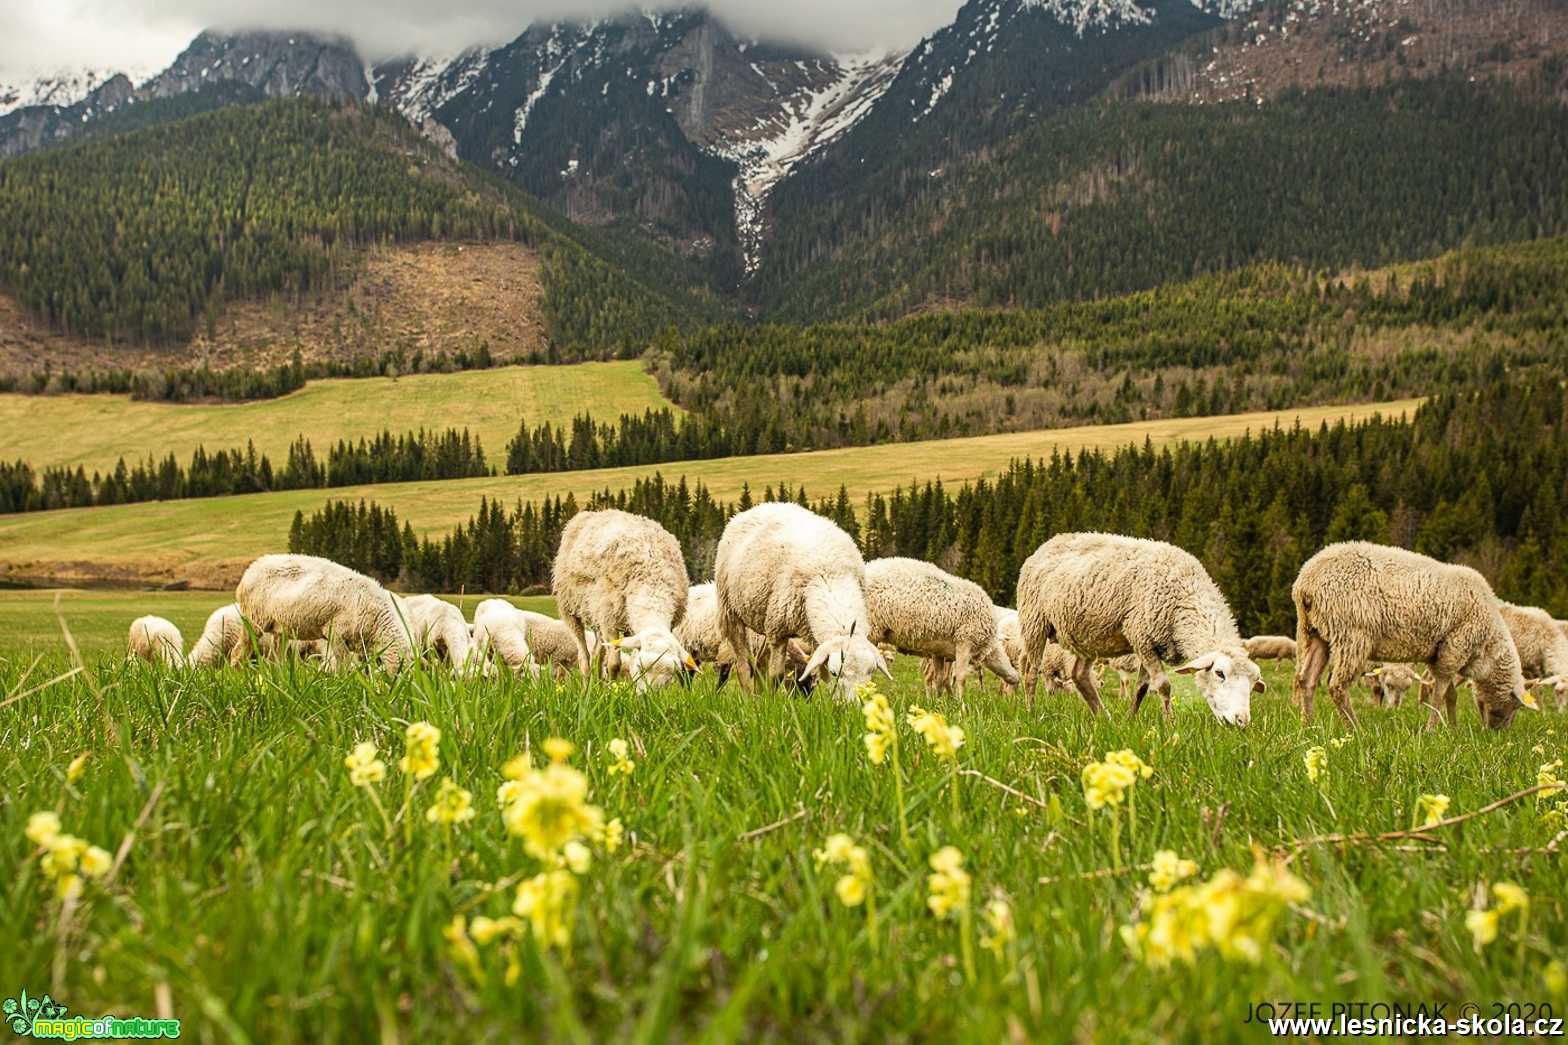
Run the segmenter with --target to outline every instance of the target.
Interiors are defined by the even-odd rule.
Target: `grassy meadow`
[[[0,984],[52,996],[76,1013],[181,1017],[184,1035],[200,1041],[663,1040],[1253,1040],[1267,1035],[1246,1021],[1250,1003],[1281,999],[1449,1004],[1568,1004],[1561,980],[1568,875],[1550,802],[1531,795],[1455,825],[1381,843],[1321,844],[1316,835],[1408,830],[1424,793],[1447,794],[1458,817],[1532,787],[1541,764],[1562,756],[1568,719],[1522,712],[1508,732],[1486,732],[1468,707],[1459,728],[1425,731],[1419,708],[1364,709],[1361,731],[1348,734],[1326,704],[1305,727],[1288,705],[1288,665],[1271,665],[1249,730],[1227,730],[1185,689],[1169,723],[1152,707],[1091,719],[1078,697],[1051,694],[1026,703],[986,685],[958,699],[924,700],[907,657],[885,690],[897,712],[910,839],[900,840],[892,763],[870,763],[856,704],[716,687],[710,678],[649,695],[606,683],[455,679],[444,673],[326,676],[300,663],[206,673],[165,672],[105,650],[74,666],[60,649],[18,649],[8,631],[0,655],[0,850],[7,900],[0,907]],[[507,832],[496,802],[504,764],[523,751],[539,766],[548,737],[571,739],[593,803],[625,827],[622,846],[591,845],[549,947],[531,933],[473,944],[477,917],[506,917],[520,886],[548,868]],[[1196,861],[1195,883],[1228,869],[1249,874],[1257,852],[1288,860],[1310,894],[1280,908],[1253,961],[1206,950],[1162,968],[1140,962],[1119,932],[1136,919],[1157,849]],[[110,852],[114,868],[60,902],[23,830],[39,810],[57,811],[64,830]],[[1089,810],[1080,777],[1086,763],[1129,748],[1154,769],[1117,812]],[[813,853],[840,831],[866,849],[876,919],[836,898],[840,869],[818,866]],[[945,845],[962,852],[972,923],[928,909],[929,858]],[[955,806],[949,769],[902,720],[911,704],[928,704],[964,730]],[[1517,883],[1530,898],[1528,916],[1502,915],[1497,940],[1477,950],[1465,917],[1498,880]],[[405,800],[404,729],[416,720],[438,727],[440,768]],[[473,819],[445,827],[425,815],[445,777],[472,792]],[[364,789],[352,785],[343,758],[362,740],[377,744],[387,778]],[[984,912],[997,899],[1010,906],[1014,937],[998,944]],[[634,772],[613,775],[610,742],[625,739]],[[1328,760],[1314,784],[1304,762],[1315,746]]]
[[[1420,400],[1081,427],[945,440],[558,473],[282,492],[0,516],[0,569],[19,575],[157,581],[184,579],[203,587],[229,587],[254,556],[283,548],[295,511],[313,512],[330,500],[371,500],[390,507],[420,535],[443,534],[470,519],[484,496],[511,503],[574,494],[581,503],[596,491],[622,489],[657,473],[706,483],[716,499],[735,500],[747,482],[758,495],[766,485],[805,483],[812,496],[832,495],[842,484],[858,502],[866,494],[914,481],[964,482],[995,474],[1016,459],[1153,442],[1156,447],[1189,440],[1232,438],[1278,425],[1315,425],[1411,413]]]
[[[622,414],[672,406],[638,360],[551,366],[508,366],[485,370],[410,375],[397,378],[331,379],[312,381],[298,391],[276,399],[230,404],[180,404],[134,401],[127,396],[0,394],[0,429],[6,432],[5,458],[24,460],[36,468],[67,466],[108,473],[122,456],[132,463],[152,455],[160,459],[172,452],[184,466],[199,444],[210,450],[242,448],[250,441],[279,468],[286,461],[288,448],[301,434],[310,441],[320,461],[338,440],[373,436],[388,428],[395,433],[465,427],[478,436],[487,454],[504,464],[506,446],[525,417],[530,425],[567,423],[585,411],[612,422]]]

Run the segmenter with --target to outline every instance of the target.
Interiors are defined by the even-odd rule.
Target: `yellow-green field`
[[[447,532],[473,515],[482,497],[501,498],[505,503],[573,493],[580,501],[599,489],[621,489],[655,473],[704,481],[717,499],[734,500],[747,482],[759,495],[766,484],[805,484],[812,497],[832,494],[843,484],[854,499],[916,480],[970,481],[999,472],[1015,459],[1152,442],[1157,446],[1188,440],[1235,437],[1278,425],[1331,423],[1412,412],[1419,400],[1061,429],[936,441],[562,473],[298,491],[0,516],[0,572],[22,577],[137,582],[184,580],[201,587],[231,587],[250,558],[283,548],[295,511],[312,512],[332,499],[369,499],[391,507],[421,535]]]
[[[244,447],[248,440],[280,466],[290,445],[300,434],[309,439],[320,459],[338,439],[368,437],[388,428],[396,434],[419,429],[468,428],[479,436],[488,455],[504,460],[505,447],[524,418],[530,425],[563,423],[586,411],[611,422],[622,414],[671,405],[636,360],[559,366],[519,366],[444,374],[419,374],[400,378],[338,379],[310,382],[304,389],[279,399],[237,404],[187,405],[133,401],[124,396],[92,395],[33,396],[0,394],[0,459],[23,459],[36,468],[64,465],[107,472],[123,455],[129,462],[173,452],[183,465],[199,444],[210,450]]]

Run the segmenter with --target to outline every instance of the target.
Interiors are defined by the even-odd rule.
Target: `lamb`
[[[225,663],[235,666],[252,657],[274,657],[277,649],[276,637],[264,634],[245,619],[237,603],[232,603],[214,610],[207,619],[201,635],[190,651],[188,662],[194,667],[217,667]]]
[[[1242,645],[1249,657],[1255,661],[1264,660],[1292,660],[1296,658],[1297,648],[1295,640],[1287,636],[1267,635],[1245,638]]]
[[[815,648],[798,677],[802,679],[826,669],[835,697],[852,700],[855,689],[879,670],[892,678],[886,660],[869,638],[870,627],[865,597],[865,566],[855,542],[832,521],[791,503],[766,503],[735,515],[727,525],[716,552],[716,592],[720,635],[737,651],[748,649],[747,628],[768,639],[767,677],[777,677],[788,657],[788,639],[798,638]],[[743,687],[755,688],[753,658],[742,655],[735,664]]]
[[[1304,564],[1291,590],[1297,614],[1298,658],[1292,695],[1304,719],[1310,718],[1315,690],[1326,667],[1329,672],[1329,692],[1344,720],[1356,724],[1347,691],[1369,659],[1425,663],[1432,667],[1433,681],[1429,705],[1435,710],[1441,699],[1451,724],[1457,724],[1455,677],[1473,679],[1483,720],[1493,729],[1510,723],[1526,692],[1519,657],[1489,584],[1476,570],[1443,563],[1411,551],[1363,542],[1344,542],[1325,547]]]
[[[723,641],[718,630],[717,595],[715,583],[690,586],[685,617],[675,631],[677,637],[699,664],[712,663],[716,666],[719,685],[724,685],[738,661],[729,645]],[[789,678],[794,679],[809,661],[809,655],[799,641],[791,639],[787,645],[786,664]],[[754,662],[761,660],[767,653],[767,638],[747,629],[749,655]],[[801,692],[811,692],[813,678],[796,681]]]
[[[1170,685],[1162,664],[1185,661],[1176,673],[1193,674],[1198,689],[1221,722],[1245,727],[1250,721],[1250,694],[1264,690],[1259,669],[1247,655],[1225,598],[1196,557],[1168,543],[1103,533],[1067,533],[1050,538],[1022,565],[1018,587],[1020,622],[1026,648],[1037,661],[1048,642],[1057,642],[1074,654],[1073,683],[1094,713],[1102,710],[1091,668],[1094,658],[1137,654],[1141,678],[1132,705],[1136,713],[1151,686],[1160,693],[1167,717],[1171,707]]]
[[[1522,673],[1530,680],[1529,688],[1542,687],[1554,690],[1557,709],[1568,708],[1568,635],[1558,628],[1556,621],[1544,610],[1504,603],[1499,608],[1520,658]]]
[[[903,653],[952,661],[953,665],[943,682],[961,693],[969,676],[971,660],[991,670],[1011,686],[1021,681],[1006,652],[995,609],[986,593],[977,584],[949,574],[932,564],[915,559],[896,557],[876,560],[865,566],[865,600],[873,642],[887,642]]]
[[[135,619],[130,625],[128,639],[128,650],[129,656],[170,667],[177,667],[185,664],[183,636],[172,622],[159,616],[147,615]]]
[[[1411,689],[1419,687],[1424,701],[1432,680],[1407,664],[1385,663],[1365,672],[1363,676],[1373,693],[1374,699],[1383,707],[1398,707]]]
[[[1009,661],[1021,677],[1028,674],[1032,662],[1023,646],[1018,613],[1015,609],[992,606],[999,636]],[[1048,643],[1037,672],[1038,677],[1043,678],[1047,692],[1065,692],[1071,687],[1072,655],[1055,643]],[[922,675],[927,691],[935,691],[947,687],[947,672],[951,672],[952,660],[928,657],[922,660]],[[1019,687],[1004,681],[1001,688],[1004,693],[1015,693]],[[1032,690],[1025,694],[1032,698]]]
[[[525,628],[529,654],[534,663],[542,668],[550,666],[558,678],[578,665],[578,651],[573,633],[565,623],[548,615],[532,611],[518,610],[519,617]],[[596,634],[589,628],[585,634],[591,658],[597,652],[598,642]]]
[[[395,598],[412,644],[417,651],[429,650],[444,658],[454,667],[464,672],[475,670],[481,658],[473,643],[468,625],[459,609],[452,604],[433,595],[424,594]]]
[[[527,622],[520,611],[504,598],[484,599],[475,607],[471,638],[481,657],[498,657],[513,671],[531,672],[534,663],[528,639]],[[572,644],[572,663],[576,664],[577,651],[574,638]]]
[[[553,588],[563,622],[571,629],[578,646],[580,669],[589,675],[594,662],[586,640],[590,625],[602,637],[615,636],[606,666],[612,677],[620,666],[621,654],[631,652],[634,665],[629,672],[639,689],[665,685],[685,669],[697,666],[672,630],[685,618],[689,583],[679,542],[655,520],[616,510],[579,512],[564,528],[553,569]]]
[[[267,635],[305,640],[325,639],[328,644],[324,660],[328,667],[337,667],[350,651],[378,659],[387,670],[395,670],[412,656],[413,649],[408,630],[393,595],[373,579],[325,558],[296,554],[276,554],[259,557],[246,568],[235,593],[241,613]]]
[[[1105,671],[1114,674],[1117,682],[1119,699],[1126,700],[1130,688],[1139,681],[1141,670],[1141,662],[1137,654],[1128,654],[1102,662]],[[1068,654],[1069,660],[1068,672],[1070,676],[1070,654]],[[1102,672],[1102,686],[1106,676]]]

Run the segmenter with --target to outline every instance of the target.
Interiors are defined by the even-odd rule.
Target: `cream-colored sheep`
[[[865,566],[865,600],[873,642],[887,642],[903,653],[952,661],[953,668],[945,674],[944,685],[962,693],[973,662],[990,670],[1012,686],[1021,681],[1005,650],[994,607],[983,589],[974,583],[952,575],[929,563],[910,558],[892,557],[872,561]]]
[[[674,631],[677,637],[699,665],[714,664],[719,684],[723,685],[736,666],[736,658],[728,643],[724,642],[718,630],[717,594],[714,582],[690,586],[686,616]],[[797,677],[809,661],[809,655],[801,643],[792,639],[786,646],[786,673],[793,686],[803,692],[811,692],[814,676],[802,680]],[[768,654],[768,640],[747,628],[747,636],[752,663],[761,662]]]
[[[262,556],[247,566],[235,593],[241,613],[265,634],[304,640],[326,639],[325,662],[329,668],[339,666],[350,653],[380,660],[385,669],[395,670],[412,656],[412,643],[393,595],[373,579],[327,559],[307,555],[279,554]]]
[[[1305,719],[1311,716],[1314,692],[1326,667],[1329,672],[1329,692],[1345,721],[1356,723],[1347,692],[1369,659],[1428,664],[1434,672],[1430,706],[1444,703],[1450,723],[1457,723],[1455,679],[1460,676],[1474,680],[1484,722],[1497,729],[1510,723],[1526,692],[1518,655],[1489,584],[1476,570],[1444,563],[1404,549],[1361,542],[1346,542],[1325,547],[1304,564],[1291,590],[1297,613],[1298,659],[1292,694]]]
[[[1288,636],[1265,635],[1245,638],[1242,646],[1253,661],[1266,660],[1294,660],[1296,656],[1296,641]]]
[[[1521,669],[1530,688],[1541,688],[1553,691],[1558,709],[1568,708],[1568,639],[1551,615],[1541,609],[1504,603],[1499,609],[1520,657]]]
[[[562,621],[539,612],[519,610],[518,613],[526,629],[529,655],[537,666],[552,669],[559,679],[578,666],[578,650],[572,630]],[[594,656],[598,648],[597,634],[591,629],[587,629],[585,635],[590,657]]]
[[[674,634],[686,611],[689,583],[680,545],[657,521],[617,510],[579,512],[564,528],[553,568],[553,589],[561,617],[576,637],[581,670],[590,674],[593,662],[587,642],[587,629],[593,627],[608,653],[606,668],[612,677],[618,672],[623,654],[632,653],[632,663],[626,670],[639,689],[667,684],[696,664]]]
[[[1102,667],[1101,680],[1102,686],[1108,683],[1107,675],[1114,676],[1117,684],[1119,699],[1125,701],[1140,679],[1142,668],[1140,659],[1135,653],[1100,661]],[[1063,651],[1067,659],[1067,673],[1068,685],[1071,685],[1071,673],[1072,655]],[[1050,644],[1052,648],[1061,649],[1061,647]]]
[[[193,646],[187,659],[193,667],[216,667],[226,663],[236,667],[248,659],[272,659],[276,657],[278,646],[276,637],[265,634],[246,621],[237,603],[232,603],[214,610],[208,617],[201,635]]]
[[[171,621],[158,616],[148,615],[135,619],[130,625],[128,637],[128,655],[172,667],[177,667],[185,664],[183,635]]]
[[[746,628],[765,636],[770,644],[766,676],[777,679],[788,657],[788,640],[795,637],[815,648],[799,678],[826,669],[834,696],[852,700],[855,688],[879,670],[892,677],[885,659],[872,642],[864,592],[865,566],[854,540],[830,520],[790,503],[767,503],[738,514],[729,521],[716,552],[716,585],[720,633],[735,651],[747,648]],[[743,686],[754,688],[754,666],[750,657],[741,657],[735,665]]]
[[[1166,714],[1170,713],[1171,693],[1163,664],[1185,662],[1176,672],[1195,675],[1196,686],[1220,721],[1244,727],[1250,720],[1250,694],[1263,689],[1260,671],[1246,653],[1225,598],[1196,557],[1168,543],[1101,533],[1059,534],[1043,544],[1022,566],[1018,587],[1019,612],[1025,645],[1037,658],[1047,642],[1057,642],[1075,655],[1073,681],[1092,711],[1102,710],[1091,667],[1094,659],[1134,653],[1140,660],[1140,683],[1132,704],[1135,712],[1151,686],[1161,694]]]
[[[1383,707],[1398,707],[1411,689],[1417,688],[1421,691],[1423,701],[1431,683],[1430,679],[1408,664],[1386,663],[1377,666],[1365,672],[1363,676],[1372,692],[1375,701]]]
[[[483,654],[475,648],[468,624],[456,606],[434,595],[421,594],[395,598],[415,651],[433,653],[463,673],[482,669]]]

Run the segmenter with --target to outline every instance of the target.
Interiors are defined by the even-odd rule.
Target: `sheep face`
[[[638,691],[667,685],[687,671],[696,670],[697,664],[671,631],[659,629],[650,630],[620,639],[615,645],[623,654],[631,653],[629,658],[623,656],[622,668],[633,680]]]
[[[1560,710],[1568,709],[1568,674],[1560,674],[1538,680],[1531,685],[1531,689],[1540,688],[1550,690],[1554,697],[1556,707]]]
[[[1250,723],[1250,699],[1253,692],[1262,692],[1264,688],[1259,669],[1249,658],[1239,654],[1216,651],[1204,655],[1175,670],[1179,674],[1192,674],[1198,689],[1217,718],[1225,724],[1244,727]]]
[[[857,688],[869,680],[879,670],[891,680],[893,676],[885,659],[876,646],[863,636],[850,635],[831,638],[819,645],[799,675],[802,684],[825,667],[828,675],[827,690],[837,699],[852,699]]]

